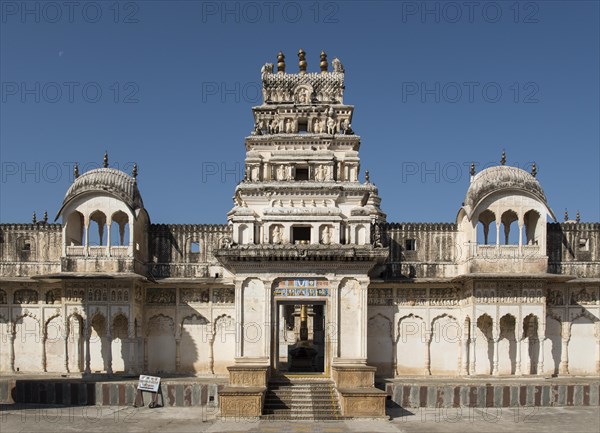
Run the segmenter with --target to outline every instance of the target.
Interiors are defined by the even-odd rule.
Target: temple
[[[0,323],[2,339],[0,370],[3,375],[38,374],[95,375],[181,375],[228,379],[219,396],[222,416],[277,414],[285,410],[286,388],[312,386],[312,395],[330,395],[330,406],[322,405],[322,416],[385,416],[386,393],[375,385],[400,378],[547,376],[596,376],[600,375],[600,223],[582,223],[579,218],[558,223],[533,168],[531,172],[506,165],[505,154],[498,165],[476,173],[474,167],[455,221],[436,223],[388,223],[376,185],[361,171],[359,151],[361,139],[352,126],[354,107],[344,102],[345,76],[343,64],[321,52],[318,72],[308,72],[305,51],[299,50],[299,72],[287,73],[285,56],[279,52],[276,65],[267,63],[262,67],[263,104],[253,108],[254,124],[245,140],[245,177],[235,188],[233,208],[227,213],[227,224],[161,224],[152,222],[143,202],[137,168],[130,174],[111,168],[106,154],[103,168],[77,173],[51,224],[46,214],[39,222],[0,225]]]

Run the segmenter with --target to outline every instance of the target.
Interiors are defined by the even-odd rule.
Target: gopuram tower
[[[379,224],[386,222],[376,186],[370,182],[368,173],[360,180],[359,137],[351,127],[354,107],[344,103],[344,67],[337,58],[332,61],[330,71],[325,52],[320,53],[320,72],[308,72],[305,51],[299,50],[299,69],[298,73],[287,73],[284,53],[278,53],[276,69],[270,62],[261,68],[263,104],[253,108],[254,129],[246,139],[245,178],[235,189],[233,209],[227,215],[233,234],[216,253],[217,258],[234,276],[238,342],[236,346],[235,365],[230,367],[230,386],[221,394],[222,414],[238,410],[245,398],[252,408],[242,412],[260,413],[264,391],[272,378],[302,374],[332,379],[337,389],[342,410],[357,401],[371,401],[370,413],[377,415],[384,411],[384,398],[374,386],[374,368],[367,366],[367,289],[371,276],[388,257]]]

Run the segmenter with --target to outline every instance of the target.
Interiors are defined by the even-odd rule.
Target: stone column
[[[424,374],[427,375],[431,375],[430,364],[431,364],[430,349],[430,345],[432,338],[432,331],[428,329],[425,333],[425,346],[424,367]]]
[[[47,372],[46,352],[46,348],[47,334],[46,329],[42,329],[41,342],[41,368],[43,372]]]
[[[90,336],[91,330],[89,327],[85,335],[85,368],[84,372],[87,374],[91,374],[91,363],[90,342]]]
[[[474,375],[476,374],[476,338],[474,335],[472,339],[471,337],[470,346],[471,355],[470,362],[471,362],[470,369],[471,374]]]
[[[495,375],[499,375],[499,344],[500,338],[498,335],[494,335],[493,338],[494,347],[493,348],[493,369],[492,374]]]
[[[516,358],[515,375],[522,375],[521,364],[521,354],[523,339],[519,337],[521,336],[515,335],[516,341]],[[528,341],[530,337],[528,337]]]
[[[148,372],[149,363],[148,362],[148,340],[146,336],[144,339],[143,337],[143,372]]]
[[[208,335],[209,355],[208,354],[209,370],[210,374],[215,374],[214,371],[214,344],[215,334],[209,331]],[[207,329],[210,325],[206,325]]]
[[[392,342],[392,364],[394,377],[398,377],[397,358],[397,340],[395,337]]]
[[[176,372],[179,372],[181,364],[180,348],[181,338],[179,337],[175,339],[176,344],[175,359],[175,364]]]
[[[463,333],[463,337],[461,341],[461,360],[460,375],[469,375],[468,354],[469,345],[469,341],[468,334]]]
[[[85,238],[84,240],[85,244],[84,251],[84,255],[87,257],[89,254],[89,222],[85,222],[87,223],[84,223],[84,230]]]
[[[544,352],[545,344],[544,344],[546,339],[545,336],[538,336],[539,346],[539,356],[537,368],[537,375],[543,375],[544,373]]]
[[[109,374],[113,374],[112,363],[112,340],[113,342],[112,335],[110,335],[110,334],[106,336],[107,346],[108,346],[107,355],[107,373]]]
[[[569,361],[568,356],[568,345],[570,338],[570,328],[571,322],[562,322],[562,341],[561,356],[561,360],[559,366],[559,374],[564,375],[569,375],[568,365]]]
[[[65,331],[63,335],[63,341],[64,347],[63,345],[64,361],[64,371],[69,374],[69,363],[68,342],[68,322],[65,322]]]
[[[15,373],[15,361],[14,346],[14,342],[16,337],[16,333],[14,330],[10,333],[9,340],[9,368],[11,373]],[[11,324],[8,325],[11,326]]]
[[[111,229],[112,221],[109,220],[107,223],[107,237],[106,252],[106,256],[109,257],[111,256]]]

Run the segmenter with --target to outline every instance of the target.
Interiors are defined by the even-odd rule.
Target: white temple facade
[[[110,168],[106,155],[104,167],[77,175],[58,210],[56,223],[38,222],[0,225],[0,327],[2,338],[0,370],[3,374],[38,373],[87,374],[173,374],[229,377],[232,387],[263,387],[271,377],[301,374],[331,378],[339,389],[363,389],[365,398],[379,398],[372,389],[374,380],[405,376],[501,376],[600,375],[600,223],[573,221],[557,222],[535,173],[501,164],[473,174],[455,222],[431,223],[388,223],[376,186],[361,172],[359,151],[361,140],[351,127],[354,107],[344,102],[345,70],[337,58],[330,65],[322,52],[319,72],[308,72],[304,51],[299,52],[300,72],[287,74],[284,55],[279,53],[277,65],[267,64],[262,68],[263,104],[253,108],[255,126],[245,141],[246,175],[236,189],[226,225],[168,225],[153,223],[143,204],[136,169],[132,175]]]

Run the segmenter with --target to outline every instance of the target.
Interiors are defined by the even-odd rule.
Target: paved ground
[[[329,433],[346,432],[447,432],[483,432],[487,433],[500,432],[546,432],[550,433],[579,432],[600,432],[600,407],[537,408],[508,408],[483,410],[466,408],[440,409],[416,409],[410,412],[399,408],[390,410],[391,421],[378,420],[321,422],[297,422],[242,420],[224,421],[216,418],[214,409],[197,407],[175,408],[170,407],[158,409],[102,406],[52,407],[0,405],[0,432],[84,432],[88,433],[101,432],[247,432],[254,433],[263,432],[284,433],[307,432]]]

